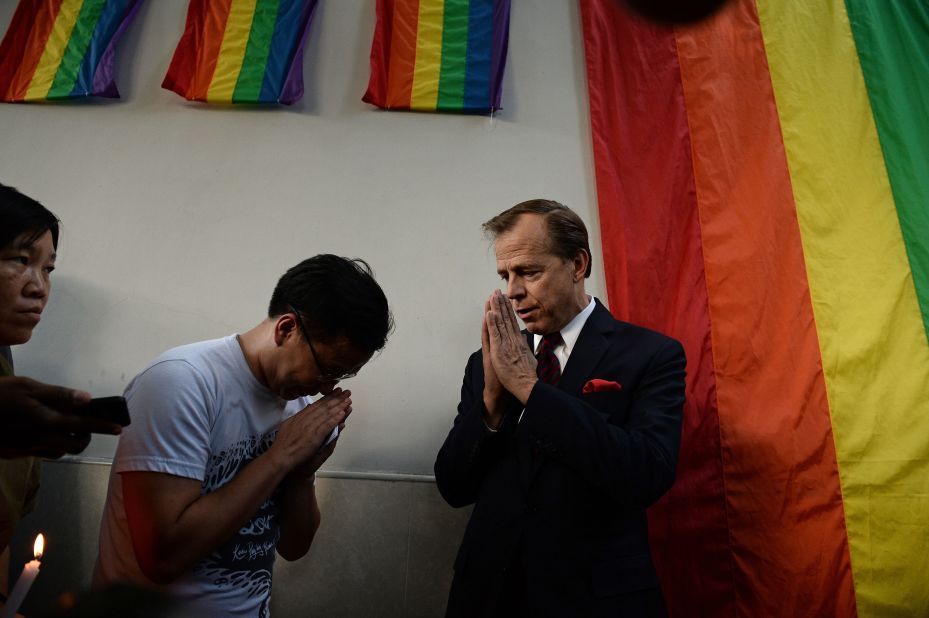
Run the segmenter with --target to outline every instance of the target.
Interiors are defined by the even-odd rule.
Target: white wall
[[[262,109],[218,108],[188,102],[159,87],[185,22],[186,0],[146,1],[121,44],[118,84],[124,99],[114,103],[0,105],[0,180],[40,200],[63,220],[63,231],[51,302],[31,342],[14,350],[18,374],[87,389],[97,396],[117,394],[146,363],[170,346],[246,330],[262,319],[274,283],[286,269],[304,258],[324,251],[369,260],[390,300],[398,326],[385,351],[347,385],[354,391],[355,409],[339,449],[326,465],[332,471],[431,474],[434,457],[455,415],[465,359],[478,345],[482,303],[497,284],[491,249],[478,228],[483,221],[524,198],[549,197],[573,206],[591,227],[595,270],[588,289],[605,300],[578,8],[573,1],[517,0],[513,2],[502,112],[495,118],[382,112],[360,102],[368,80],[370,42],[374,26],[374,0],[321,0],[304,56],[306,97],[292,108]],[[96,437],[85,456],[111,457],[115,440]],[[5,29],[17,3],[0,2],[0,25]]]

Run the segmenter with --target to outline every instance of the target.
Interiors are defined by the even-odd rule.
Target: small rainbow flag
[[[507,50],[510,7],[510,0],[377,0],[377,23],[371,50],[371,75],[364,101],[385,109],[474,113],[488,113],[500,108],[501,86]]]
[[[7,102],[53,100],[91,96],[119,98],[113,74],[115,47],[142,0],[21,0],[0,48],[0,99]]]
[[[162,87],[175,92],[189,100],[224,103],[280,103],[291,105],[303,96],[303,52],[310,22],[318,0],[190,0],[185,31],[178,45]]]

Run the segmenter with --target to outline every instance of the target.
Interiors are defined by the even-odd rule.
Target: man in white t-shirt
[[[353,408],[349,391],[335,387],[338,382],[353,376],[385,343],[393,324],[386,299],[365,262],[321,254],[294,266],[281,278],[272,296],[267,319],[243,334],[182,346],[165,352],[131,381],[126,391],[132,422],[123,433],[114,460],[100,533],[99,554],[93,581],[98,588],[118,583],[165,589],[206,616],[268,616],[274,552],[291,561],[306,554],[321,520],[314,489],[316,471],[335,449],[335,437]]]

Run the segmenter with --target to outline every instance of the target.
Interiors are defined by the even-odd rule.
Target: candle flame
[[[39,533],[36,538],[34,544],[34,556],[37,560],[42,557],[45,543],[44,536],[42,533]]]

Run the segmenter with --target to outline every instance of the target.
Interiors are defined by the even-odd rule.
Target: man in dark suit
[[[566,206],[547,200],[534,200],[512,207],[483,225],[494,240],[498,273],[506,284],[506,295],[496,290],[485,305],[481,350],[469,357],[456,418],[434,466],[439,491],[452,507],[475,504],[457,559],[447,612],[449,617],[579,616],[662,616],[667,614],[649,551],[645,509],[669,489],[675,478],[684,396],[685,358],[680,343],[661,334],[615,320],[600,302],[586,294],[583,281],[591,274],[588,234],[582,220]],[[517,314],[527,328],[520,334]]]

